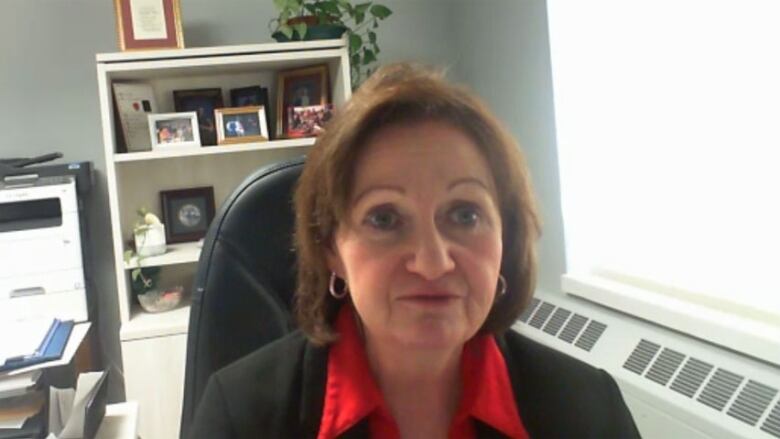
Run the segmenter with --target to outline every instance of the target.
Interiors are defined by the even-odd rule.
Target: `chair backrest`
[[[294,220],[292,201],[293,190],[303,167],[304,159],[300,158],[262,168],[246,179],[223,204],[211,225],[204,242],[194,282],[188,334],[183,407],[180,434],[182,438],[188,437],[188,429],[208,379],[213,372],[293,330],[294,324],[291,312],[295,281],[295,257],[293,252],[292,235]]]

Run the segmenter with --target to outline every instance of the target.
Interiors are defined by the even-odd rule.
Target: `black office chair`
[[[292,242],[294,219],[292,200],[293,189],[303,167],[304,159],[299,158],[262,168],[246,179],[224,203],[209,229],[202,250],[194,283],[188,335],[183,406],[180,433],[182,439],[187,438],[193,417],[210,375],[224,366],[293,330],[294,324],[291,312],[295,281],[295,259]]]

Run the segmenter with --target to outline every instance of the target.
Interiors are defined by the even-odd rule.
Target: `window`
[[[661,0],[642,2],[599,0],[580,2],[547,0],[567,263],[563,284],[565,291],[780,365],[780,25],[780,2],[769,0]]]

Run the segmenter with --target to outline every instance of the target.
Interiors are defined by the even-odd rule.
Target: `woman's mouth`
[[[435,307],[446,306],[460,299],[460,297],[454,294],[444,293],[434,293],[428,294],[425,293],[421,294],[414,294],[402,297],[400,300],[405,303],[421,306]]]

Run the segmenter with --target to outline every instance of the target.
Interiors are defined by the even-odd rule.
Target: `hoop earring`
[[[498,280],[499,282],[499,289],[497,292],[497,296],[502,296],[506,294],[507,286],[506,280],[502,274],[499,274]]]
[[[337,278],[335,272],[331,272],[329,284],[329,292],[335,299],[340,300],[347,296],[349,292],[348,286],[346,284],[346,280],[344,283],[344,289],[340,292],[336,292],[335,287],[335,282]]]

